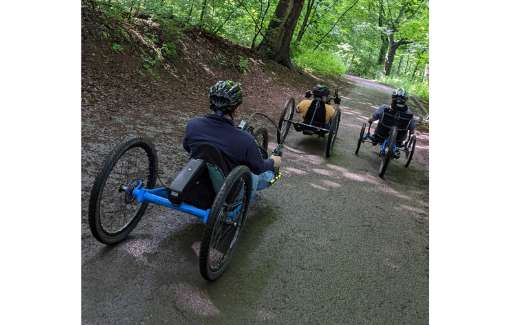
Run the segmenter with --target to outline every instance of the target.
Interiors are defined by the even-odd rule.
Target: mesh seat
[[[375,131],[374,136],[377,142],[382,142],[389,137],[392,126],[396,126],[397,130],[397,144],[401,144],[406,138],[408,133],[408,129],[411,122],[413,118],[413,114],[402,112],[397,112],[391,111],[389,107],[384,109],[384,111],[382,116],[378,123]]]
[[[326,112],[325,103],[318,99],[314,99],[311,103],[309,108],[306,113],[304,117],[303,123],[313,126],[321,128],[330,128],[326,123]],[[297,131],[301,131],[305,134],[309,135],[321,132],[324,133],[324,131],[318,131],[314,128],[296,124],[294,126]]]

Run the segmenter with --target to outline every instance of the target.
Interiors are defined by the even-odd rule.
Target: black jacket
[[[193,146],[202,143],[207,143],[213,145],[229,158],[228,159],[237,165],[245,165],[249,167],[252,173],[257,175],[269,170],[273,170],[273,159],[268,159],[264,160],[253,137],[248,133],[234,126],[232,120],[215,114],[210,114],[206,116],[194,118],[189,121],[186,128],[185,136],[183,140],[183,147],[188,152],[193,151]]]

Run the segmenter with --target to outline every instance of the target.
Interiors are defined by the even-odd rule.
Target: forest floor
[[[428,133],[419,131],[415,157],[409,168],[404,168],[403,161],[392,161],[384,181],[377,176],[378,161],[375,148],[365,143],[357,157],[353,154],[362,121],[366,121],[377,105],[389,102],[392,88],[354,76],[327,80],[308,74],[300,74],[259,58],[245,50],[196,31],[184,34],[178,42],[178,58],[154,77],[142,72],[140,59],[131,49],[118,54],[111,50],[111,44],[99,39],[98,25],[85,14],[82,32],[82,314],[83,324],[250,324],[254,323],[303,324],[428,324]],[[304,136],[291,130],[284,153],[283,180],[263,192],[252,209],[239,246],[228,271],[215,283],[207,283],[199,274],[197,252],[204,227],[192,217],[156,206],[150,207],[138,226],[126,241],[113,247],[105,247],[92,237],[87,223],[89,192],[106,156],[115,145],[132,136],[141,135],[153,138],[158,151],[160,177],[164,180],[172,179],[188,158],[181,145],[185,124],[190,118],[208,113],[207,88],[217,80],[226,78],[242,81],[245,99],[239,111],[242,118],[255,111],[265,112],[276,120],[286,99],[292,96],[297,100],[318,81],[340,88],[342,117],[333,156],[326,160],[323,154],[323,139]],[[235,63],[239,54],[249,59],[249,72],[241,73]]]

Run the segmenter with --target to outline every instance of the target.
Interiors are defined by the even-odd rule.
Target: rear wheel
[[[416,143],[416,135],[413,134],[407,144],[406,143],[407,150],[405,151],[407,160],[405,166],[407,168],[409,166],[414,154]]]
[[[284,142],[288,134],[291,124],[292,119],[295,111],[295,100],[291,96],[286,102],[278,123],[277,141],[279,145]]]
[[[384,150],[385,150],[381,157],[381,161],[379,167],[379,175],[382,179],[383,178],[388,166],[390,161],[391,161],[393,154],[393,148],[396,142],[397,131],[396,127],[392,127],[390,134],[389,140]]]
[[[366,123],[363,123],[360,133],[359,138],[357,143],[357,147],[355,151],[355,155],[358,155],[360,147],[363,141],[363,138],[365,133],[366,127]]]
[[[251,173],[247,166],[238,166],[227,176],[222,186],[215,199],[210,211],[205,232],[201,244],[199,257],[200,271],[202,276],[209,281],[213,281],[220,277],[226,269],[231,259],[238,242],[241,231],[245,223],[251,191]]]
[[[132,189],[140,182],[147,188],[154,188],[156,183],[157,167],[157,154],[153,144],[148,139],[140,138],[135,138],[117,146],[107,158],[100,173],[96,178],[91,191],[89,206],[89,226],[94,237],[99,241],[105,244],[115,244],[125,239],[136,226],[146,210],[148,203],[139,204],[131,195]]]
[[[331,155],[337,135],[338,131],[338,128],[340,120],[340,111],[337,111],[334,116],[332,120],[330,130],[328,134],[328,138],[327,138],[325,154],[326,158],[329,158]]]

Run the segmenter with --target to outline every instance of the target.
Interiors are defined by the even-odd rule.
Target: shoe
[[[271,186],[282,177],[282,176],[281,172],[278,172],[269,182],[269,186]]]

